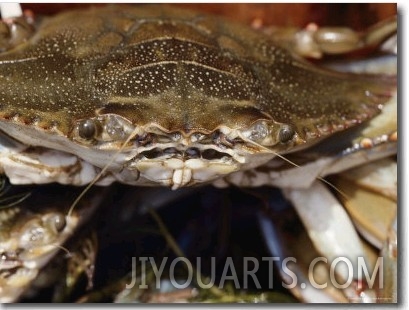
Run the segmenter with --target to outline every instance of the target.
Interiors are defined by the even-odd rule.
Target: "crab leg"
[[[326,303],[344,303],[348,301],[343,294],[329,286],[322,289],[318,289],[313,287],[310,280],[311,278],[323,280],[320,275],[309,275],[307,271],[304,267],[311,263],[309,260],[312,256],[320,256],[313,247],[309,249],[310,241],[299,237],[291,235],[292,242],[296,239],[296,245],[290,248],[286,247],[286,236],[288,239],[288,234],[283,234],[280,229],[280,222],[274,217],[269,218],[265,213],[259,211],[258,218],[263,235],[265,239],[266,245],[272,255],[283,258],[279,261],[274,261],[286,285],[291,285],[290,288],[294,295],[301,299],[303,302]],[[285,272],[282,267],[284,258],[294,258],[296,263],[287,265],[288,270]],[[292,272],[297,280],[295,284],[289,276],[288,271]],[[298,255],[297,248],[302,248],[304,255]],[[304,253],[306,248],[309,248],[308,253]],[[305,234],[300,235],[305,237]],[[330,284],[325,278],[325,281]]]
[[[379,46],[389,38],[395,34],[397,29],[397,18],[396,16],[379,23],[370,28],[366,31],[360,33],[346,27],[320,27],[312,22],[303,29],[294,29],[270,27],[263,30],[268,34],[272,35],[276,40],[286,45],[294,52],[303,57],[321,58],[325,54],[341,54],[350,52],[365,48]],[[389,50],[396,52],[395,48]]]
[[[307,229],[309,235],[318,250],[322,252],[330,261],[343,256],[348,258],[354,266],[354,271],[357,270],[357,265],[358,257],[365,257],[365,253],[362,247],[357,233],[348,215],[343,207],[324,185],[316,181],[309,190],[297,189],[288,189],[284,190],[284,194],[293,204]],[[348,279],[348,270],[340,270],[340,274],[345,280]],[[357,278],[357,274],[354,274],[354,278]]]
[[[67,184],[81,185],[89,183],[97,174],[97,169],[93,166],[74,155],[54,150],[35,148],[31,148],[10,138],[3,134],[0,134],[0,171],[6,174],[12,184],[38,184],[55,182],[59,182],[63,184]]]
[[[398,277],[398,270],[397,265],[398,255],[398,251],[397,244],[398,246],[397,233],[397,219],[395,216],[395,220],[388,233],[388,237],[384,244],[383,248],[381,253],[384,258],[385,262],[385,274],[384,278],[386,279],[385,284],[382,290],[380,290],[380,302],[389,302],[396,303],[398,298],[397,294],[398,290],[398,285],[397,281]]]

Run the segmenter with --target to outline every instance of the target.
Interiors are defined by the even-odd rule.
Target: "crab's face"
[[[230,173],[262,165],[276,154],[296,150],[299,145],[308,146],[319,138],[350,127],[374,116],[388,98],[394,85],[360,78],[353,79],[341,74],[323,71],[292,57],[290,53],[270,41],[268,37],[241,26],[233,25],[220,32],[223,22],[217,19],[190,12],[182,14],[177,10],[168,9],[164,20],[161,7],[147,8],[142,14],[139,8],[129,6],[129,10],[111,8],[62,14],[46,23],[28,43],[0,56],[0,129],[23,143],[71,153],[93,165],[109,172],[121,174],[121,180],[133,184],[156,183],[176,187],[207,182]],[[123,22],[115,24],[117,18]]]
[[[245,128],[231,128],[225,125],[220,125],[213,131],[197,130],[191,132],[179,131],[169,131],[156,124],[150,124],[146,126],[135,126],[129,121],[124,118],[114,114],[109,114],[79,121],[73,133],[75,143],[88,146],[90,150],[99,150],[99,152],[121,150],[119,154],[112,156],[121,156],[127,154],[122,165],[131,172],[151,181],[176,188],[182,186],[211,181],[221,176],[243,169],[247,169],[265,162],[273,157],[272,148],[282,149],[284,145],[294,144],[297,136],[291,126],[284,124],[278,124],[268,120],[259,120]]]

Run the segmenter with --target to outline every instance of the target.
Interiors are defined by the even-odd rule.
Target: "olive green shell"
[[[227,22],[215,17],[160,5],[154,6],[134,5],[130,6],[110,6],[63,13],[44,21],[34,36],[24,44],[0,55],[0,117],[6,121],[16,122],[69,136],[76,121],[111,112],[123,116],[135,125],[156,124],[168,131],[179,131],[188,134],[195,131],[208,133],[220,126],[235,128],[248,127],[260,118],[293,125],[300,137],[323,135],[349,127],[377,114],[381,104],[387,100],[394,83],[325,71],[293,57],[288,51],[277,46],[272,39],[247,27]]]

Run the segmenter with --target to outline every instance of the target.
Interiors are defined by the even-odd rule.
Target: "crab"
[[[65,12],[43,21],[37,30],[32,33],[30,20],[22,19],[24,32],[13,33],[3,44],[0,56],[0,169],[13,184],[33,184],[58,183],[77,186],[108,185],[118,182],[134,186],[165,186],[174,190],[203,185],[253,187],[265,185],[279,187],[292,202],[306,225],[315,244],[334,242],[314,233],[318,221],[312,218],[318,211],[327,214],[330,225],[349,222],[342,207],[310,209],[316,198],[333,204],[331,195],[322,183],[325,176],[396,154],[396,78],[389,76],[352,75],[318,67],[303,59],[298,50],[290,49],[294,41],[271,35],[200,13],[161,6],[110,6]],[[312,57],[330,51],[360,48],[366,41],[337,29],[327,29],[318,33],[312,29],[302,33],[302,42],[313,42]],[[354,226],[337,226],[332,231],[344,231],[353,242],[352,257],[364,255]],[[368,34],[376,34],[375,44],[380,43],[396,29],[396,20],[391,20],[385,26],[372,29]],[[322,251],[332,258],[341,255],[333,247]],[[326,42],[325,34],[335,35],[341,42]],[[351,37],[358,39],[353,48],[349,47]],[[378,239],[374,242],[381,248],[385,240]],[[332,147],[338,136],[339,146]]]

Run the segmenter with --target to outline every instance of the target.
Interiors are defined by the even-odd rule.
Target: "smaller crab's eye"
[[[66,219],[64,215],[60,213],[55,213],[57,214],[53,214],[49,219],[49,223],[55,230],[55,232],[59,232],[63,231],[67,224]]]
[[[79,136],[83,139],[89,140],[95,137],[95,136],[97,132],[97,126],[94,120],[88,119],[87,120],[83,120],[78,123],[78,132]]]
[[[280,129],[278,136],[279,140],[281,143],[285,143],[291,140],[295,134],[295,132],[293,128],[289,125],[282,125],[282,126]]]

